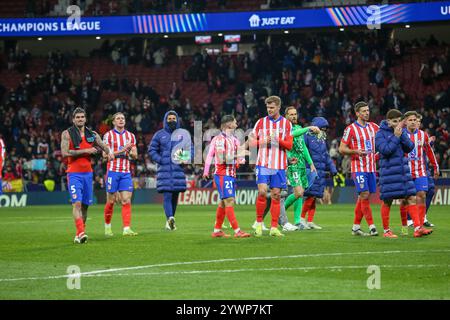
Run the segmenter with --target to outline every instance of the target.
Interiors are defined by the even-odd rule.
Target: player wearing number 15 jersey
[[[211,237],[230,237],[222,231],[222,226],[226,215],[235,233],[235,238],[241,238],[250,237],[250,234],[241,231],[238,225],[234,212],[235,184],[236,168],[241,164],[245,162],[244,156],[238,156],[238,150],[240,145],[238,139],[232,134],[237,127],[236,119],[231,115],[224,115],[221,120],[222,133],[212,139],[205,164],[203,178],[208,178],[210,166],[213,158],[215,163],[214,179],[220,195],[221,200],[216,211],[216,220],[214,230]]]
[[[358,198],[355,209],[355,213],[354,224],[352,230],[352,235],[369,235],[361,231],[360,224],[363,216],[365,217],[370,229],[370,235],[374,236],[378,235],[373,221],[372,212],[369,201],[369,195],[376,192],[376,184],[375,147],[375,137],[376,133],[379,129],[378,125],[369,121],[370,113],[369,107],[366,102],[361,101],[356,103],[354,109],[357,117],[356,121],[345,129],[340,145],[339,150],[341,154],[351,156],[351,172],[358,194]]]
[[[112,218],[116,192],[120,192],[120,199],[122,206],[123,236],[133,236],[138,234],[130,230],[131,214],[131,201],[133,185],[130,168],[130,162],[129,157],[135,160],[137,156],[136,139],[134,134],[125,129],[125,117],[123,113],[119,112],[114,114],[112,120],[114,129],[107,132],[103,138],[104,143],[113,151],[115,159],[108,162],[107,167],[106,187],[107,193],[107,201],[104,209],[105,225],[105,235],[112,236],[111,223]]]

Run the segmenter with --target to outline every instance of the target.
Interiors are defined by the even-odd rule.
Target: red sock
[[[420,221],[419,214],[419,210],[417,206],[418,205],[410,205],[406,206],[406,209],[409,213],[413,221],[415,229],[416,228],[421,226]]]
[[[383,226],[384,230],[388,230],[389,228],[389,221],[390,211],[390,207],[382,203],[381,208],[381,213]]]
[[[425,204],[417,204],[419,215],[420,222],[420,226],[423,226],[426,212],[426,208]]]
[[[83,233],[84,233],[85,229],[84,227],[84,223],[82,218],[78,218],[76,219],[75,219],[76,233],[77,237],[78,236]]]
[[[302,218],[304,219],[306,217],[306,213],[310,210],[311,205],[311,201],[312,197],[307,197],[303,204],[301,215],[301,219]]]
[[[369,226],[372,225],[373,225],[373,218],[372,211],[370,205],[370,203],[368,199],[363,199],[365,200],[360,200],[361,204],[361,209],[362,213],[366,220]]]
[[[239,228],[237,220],[235,216],[234,209],[234,207],[225,207],[225,213],[234,231],[235,230]]]
[[[312,222],[313,221],[316,209],[316,202],[314,197],[309,198],[307,199],[311,199],[310,209],[308,215],[308,222]]]
[[[407,206],[402,204],[400,206],[400,210],[401,220],[402,226],[407,226],[407,213],[408,215]]]
[[[221,229],[222,227],[225,216],[225,208],[218,206],[216,212],[216,216],[215,229]]]
[[[277,200],[273,199],[271,201],[271,205],[270,210],[272,218],[271,222],[271,226],[274,228],[277,228],[278,226],[278,221],[280,214],[280,201],[278,198]]]
[[[361,200],[358,198],[355,208],[354,213],[355,215],[354,220],[354,224],[359,225],[360,225],[361,221],[363,216],[361,208]]]
[[[131,203],[127,203],[122,206],[122,213],[123,227],[130,227],[131,213]]]
[[[113,211],[114,207],[114,203],[111,203],[107,202],[104,208],[104,216],[105,222],[106,224],[110,224],[112,219]]]
[[[267,200],[265,196],[258,196],[256,202],[256,218],[257,222],[263,222],[263,218],[265,209],[267,204]]]

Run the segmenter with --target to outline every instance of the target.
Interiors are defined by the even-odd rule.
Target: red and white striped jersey
[[[3,165],[5,161],[4,159],[5,159],[6,150],[4,142],[1,138],[0,141],[0,178],[1,180],[2,176]],[[0,188],[1,190],[1,186],[0,184]]]
[[[124,129],[121,133],[115,129],[114,129],[107,132],[103,137],[103,142],[114,152],[122,150],[127,144],[131,143],[136,146],[136,139],[134,134]],[[117,157],[113,160],[108,162],[107,166],[107,170],[110,171],[124,173],[130,173],[130,162],[128,158],[128,153],[121,157]]]
[[[257,137],[258,141],[265,141],[270,136],[275,136],[275,143],[272,142],[269,146],[265,144],[259,145],[256,165],[268,168],[270,169],[285,170],[287,166],[287,157],[285,148],[280,148],[279,141],[285,141],[292,138],[292,125],[287,119],[281,116],[275,121],[268,116],[259,119],[255,125],[253,132],[254,136]]]
[[[364,127],[355,121],[354,123],[346,127],[341,141],[353,150],[365,150],[368,154],[360,157],[357,153],[351,156],[351,173],[362,172],[376,172],[375,149],[375,137],[376,133],[379,129],[378,125],[372,122],[368,122]]]
[[[405,129],[406,132],[411,140],[414,144],[414,148],[408,155],[409,165],[413,179],[420,177],[426,177],[427,173],[425,160],[424,153],[425,153],[434,169],[436,170],[439,168],[438,165],[437,160],[431,146],[430,146],[428,134],[421,130],[416,130],[412,133]]]
[[[244,161],[245,163],[245,158],[239,159],[239,161],[236,161],[237,152],[240,145],[239,141],[236,137],[231,135],[226,135],[223,131],[220,135],[216,136],[212,139],[209,147],[209,151],[206,160],[204,170],[204,174],[209,173],[209,169],[213,158],[214,158],[215,168],[214,174],[223,176],[227,176],[236,177],[236,172],[237,166]]]

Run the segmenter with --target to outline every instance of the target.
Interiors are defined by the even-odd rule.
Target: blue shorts
[[[419,177],[415,179],[413,179],[417,193],[418,192],[422,191],[427,192],[428,190],[428,177]]]
[[[236,188],[235,178],[230,176],[214,175],[214,180],[218,190],[220,197],[221,200],[228,198],[235,197],[235,186]]]
[[[123,173],[111,171],[108,171],[106,178],[106,191],[109,193],[114,193],[118,191],[126,191],[133,192],[133,183],[131,175],[131,173]]]
[[[375,193],[376,191],[376,177],[375,173],[363,172],[355,172],[357,173],[352,173],[352,177],[356,187],[358,193],[369,191],[369,193]]]
[[[71,196],[71,202],[73,203],[77,202],[81,202],[86,205],[92,205],[93,201],[93,172],[88,172],[84,173],[67,173],[68,189]]]
[[[1,196],[3,192],[2,191],[2,179],[0,179],[0,194]]]
[[[275,188],[286,189],[287,187],[286,173],[285,170],[270,169],[265,167],[260,166],[256,166],[256,180],[257,184],[267,184],[270,189]]]

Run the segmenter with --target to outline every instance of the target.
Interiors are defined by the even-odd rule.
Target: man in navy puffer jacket
[[[408,211],[413,219],[415,227],[414,237],[418,237],[429,234],[430,231],[420,226],[419,213],[416,204],[416,189],[410,171],[407,157],[404,156],[414,149],[414,144],[409,138],[404,130],[405,122],[401,121],[402,113],[395,109],[388,111],[386,119],[381,122],[379,131],[376,133],[375,140],[376,151],[380,154],[379,169],[380,177],[379,181],[380,187],[380,198],[383,202],[381,209],[381,213],[384,230],[384,237],[391,238],[397,238],[389,228],[389,219],[390,209],[393,199],[405,199],[408,206]]]
[[[164,117],[163,128],[155,133],[148,148],[148,153],[152,160],[157,163],[157,192],[163,193],[164,199],[163,206],[167,220],[166,225],[166,229],[171,230],[176,230],[174,215],[177,207],[178,193],[186,191],[186,177],[183,169],[180,164],[188,163],[192,157],[193,148],[189,133],[186,129],[180,129],[179,117],[175,111],[168,111]]]
[[[308,213],[308,220],[307,227],[312,224],[316,207],[315,204],[317,198],[323,198],[324,190],[326,185],[325,174],[327,170],[334,175],[338,172],[328,152],[328,149],[326,141],[326,131],[329,126],[328,121],[322,117],[314,117],[310,125],[319,127],[322,131],[319,135],[314,134],[311,132],[307,133],[304,137],[305,142],[317,171],[317,176],[310,188],[305,191],[305,195],[306,199],[303,205],[301,217],[303,223],[305,223],[306,213]]]

